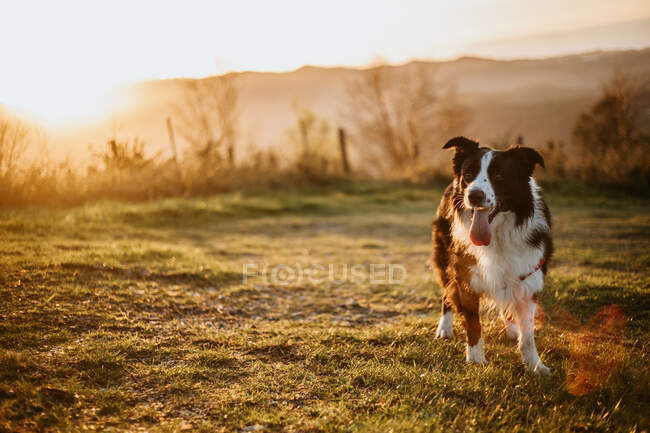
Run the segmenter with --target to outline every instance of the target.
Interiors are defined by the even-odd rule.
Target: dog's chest
[[[494,230],[492,242],[487,246],[475,246],[469,241],[468,228],[468,222],[459,223],[454,232],[454,237],[460,241],[464,253],[468,253],[476,258],[476,264],[470,267],[468,274],[470,280],[468,284],[473,291],[487,294],[499,304],[511,302],[514,297],[523,290],[531,294],[541,290],[543,283],[542,272],[535,272],[531,275],[526,275],[533,271],[543,256],[543,252],[541,248],[531,246],[527,240],[528,232],[525,226],[516,227],[514,214],[504,213],[497,215],[492,223]],[[526,276],[522,281],[521,276]]]

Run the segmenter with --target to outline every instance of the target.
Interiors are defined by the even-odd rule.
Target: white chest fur
[[[453,221],[452,235],[455,241],[460,243],[468,253],[477,258],[477,264],[470,269],[471,280],[469,285],[473,291],[485,294],[492,298],[500,309],[507,309],[518,298],[531,295],[541,290],[543,286],[543,274],[540,268],[523,280],[519,278],[534,271],[544,254],[543,246],[532,246],[528,241],[531,232],[536,229],[548,229],[548,223],[545,218],[541,205],[542,204],[535,181],[531,178],[530,184],[535,205],[533,215],[521,225],[516,226],[516,215],[512,212],[499,212],[491,223],[492,239],[489,246],[476,246],[470,240],[469,233],[471,222],[471,211],[463,211],[462,217],[455,217]]]

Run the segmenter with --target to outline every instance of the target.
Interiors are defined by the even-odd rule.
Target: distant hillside
[[[644,18],[631,21],[619,22],[569,30],[560,32],[536,34],[511,38],[472,43],[464,48],[464,52],[471,53],[482,57],[507,58],[538,58],[588,52],[595,50],[607,50],[640,49],[647,47],[650,42],[650,18]]]
[[[617,70],[650,79],[650,48],[638,50],[597,52],[543,59],[501,61],[468,57],[442,62],[420,62],[442,85],[455,87],[460,98],[473,112],[473,120],[466,133],[487,142],[506,134],[523,134],[528,144],[540,144],[550,138],[567,139],[577,116],[592,105],[599,95],[601,83],[606,80]],[[346,120],[343,115],[346,98],[345,83],[360,73],[359,69],[304,67],[295,71],[284,73],[243,72],[237,74],[241,91],[241,131],[240,146],[272,147],[281,148],[286,142],[286,130],[295,123],[295,115],[292,106],[295,102],[330,120],[335,125],[346,125]],[[102,126],[74,132],[75,139],[84,138],[84,144],[90,142],[98,143],[108,134],[114,132],[124,137],[137,136],[166,151],[168,144],[164,118],[171,113],[170,105],[178,96],[179,80],[162,80],[142,83],[132,88],[134,105],[128,113],[118,113]],[[410,65],[396,66],[402,69]]]

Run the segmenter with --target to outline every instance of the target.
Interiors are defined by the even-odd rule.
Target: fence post
[[[341,157],[342,166],[343,170],[346,175],[350,173],[350,168],[348,160],[346,142],[346,136],[344,128],[339,128],[338,131],[339,144]]]
[[[227,149],[228,158],[228,162],[231,169],[233,169],[235,165],[234,145],[231,143],[230,143]]]
[[[177,175],[179,183],[183,188],[185,193],[185,185],[182,172],[178,158],[174,132],[171,117],[168,116],[166,119],[167,128],[174,162],[176,167]]]
[[[523,135],[519,134],[517,137],[516,144],[519,145],[523,146],[524,144],[524,139]]]
[[[310,155],[308,132],[307,126],[304,120],[300,120],[299,123],[302,144],[303,146],[303,159],[306,166],[309,165]]]

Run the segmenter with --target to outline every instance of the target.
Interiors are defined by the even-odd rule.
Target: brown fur
[[[468,337],[469,344],[474,346],[480,337],[480,325],[478,317],[478,307],[480,296],[474,293],[469,286],[471,278],[469,270],[476,262],[475,258],[465,253],[463,248],[455,246],[451,233],[452,217],[463,208],[463,196],[464,190],[463,173],[469,172],[475,175],[480,168],[479,162],[481,157],[488,149],[479,147],[477,142],[461,137],[456,137],[448,142],[443,148],[455,148],[456,152],[453,159],[453,168],[456,184],[450,184],[445,190],[432,227],[433,249],[431,263],[440,284],[444,289],[442,301],[442,315],[453,309],[461,315]],[[499,201],[496,212],[511,211],[515,213],[519,225],[531,215],[533,207],[533,198],[527,183],[536,164],[545,166],[542,158],[534,149],[515,147],[506,151],[496,152],[488,172]],[[541,268],[545,274],[554,248],[549,230],[537,230],[532,233],[528,241],[533,246],[544,246],[545,262]],[[551,217],[548,208],[544,202],[543,211],[550,227]],[[504,311],[506,320],[514,321],[513,313]]]
[[[454,269],[455,278],[445,288],[445,298],[451,301],[452,307],[461,317],[463,325],[467,333],[467,341],[470,346],[476,345],[481,335],[481,328],[479,314],[479,307],[480,295],[473,292],[468,283],[470,280],[470,268],[476,264],[476,259],[470,255],[454,254],[452,265]]]
[[[433,252],[432,263],[437,271],[438,282],[444,289],[442,304],[442,311],[443,315],[452,308],[461,316],[462,322],[467,334],[467,341],[470,346],[476,345],[481,335],[481,328],[479,316],[479,305],[480,295],[473,292],[469,286],[470,277],[470,268],[476,264],[476,258],[468,254],[463,254],[461,250],[454,247],[451,235],[451,225],[447,217],[449,210],[447,204],[452,191],[449,187],[445,192],[437,217],[434,221],[432,227]]]

